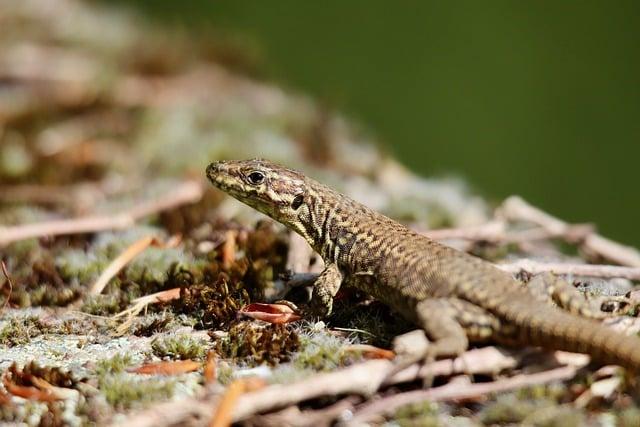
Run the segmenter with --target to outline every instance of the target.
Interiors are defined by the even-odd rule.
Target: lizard
[[[548,349],[584,353],[601,362],[619,365],[634,371],[640,369],[640,338],[615,332],[597,320],[610,315],[597,308],[569,283],[550,274],[537,276],[527,286],[489,262],[435,241],[300,173],[264,159],[217,161],[209,164],[205,173],[212,184],[229,195],[281,223],[301,235],[324,260],[326,266],[313,283],[310,305],[312,312],[321,316],[330,315],[334,298],[343,283],[357,288],[388,305],[396,312],[421,328],[432,341],[422,358],[429,359],[457,356],[467,350],[470,342],[490,341],[513,346],[531,345]]]

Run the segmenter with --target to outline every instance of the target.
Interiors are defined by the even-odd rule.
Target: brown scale
[[[466,350],[469,340],[492,340],[513,344],[536,345],[553,349],[588,353],[603,362],[617,364],[636,370],[640,367],[640,338],[617,333],[594,320],[578,316],[601,318],[607,316],[587,301],[574,287],[550,275],[544,275],[532,282],[529,289],[488,262],[437,243],[297,172],[263,160],[213,162],[206,171],[213,185],[280,222],[302,235],[324,259],[327,268],[314,283],[313,306],[319,314],[331,313],[333,298],[344,280],[388,304],[406,318],[422,327],[434,342],[429,348],[429,357],[456,355]]]

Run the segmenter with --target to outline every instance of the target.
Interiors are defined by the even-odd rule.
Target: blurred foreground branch
[[[37,223],[20,225],[9,227],[0,227],[0,248],[14,242],[31,238],[50,236],[86,233],[117,229],[123,229],[129,227],[142,218],[186,204],[194,203],[200,200],[203,194],[203,189],[200,183],[193,181],[187,181],[180,184],[160,197],[142,202],[123,212],[111,215],[103,215],[89,216],[71,219],[47,221]]]
[[[561,220],[533,206],[518,196],[511,196],[505,200],[500,209],[500,213],[508,220],[529,222],[540,226],[552,235],[563,238],[570,243],[577,244],[586,251],[593,253],[621,265],[633,267],[640,267],[640,252],[635,248],[623,245],[600,235],[592,231],[587,233],[575,233],[575,226]]]

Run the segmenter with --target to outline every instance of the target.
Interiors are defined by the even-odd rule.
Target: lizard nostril
[[[207,176],[211,179],[215,178],[218,174],[220,171],[220,162],[213,162],[208,165],[208,166],[206,170]]]

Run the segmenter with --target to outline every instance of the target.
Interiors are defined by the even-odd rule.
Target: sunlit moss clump
[[[102,380],[106,376],[123,372],[127,368],[133,364],[133,360],[130,355],[124,354],[117,354],[110,358],[98,361],[95,372],[99,380]]]
[[[438,405],[432,402],[425,400],[425,401],[402,406],[396,410],[391,419],[392,425],[397,425],[401,427],[415,427],[419,426],[424,427],[439,427],[443,425],[438,415]]]
[[[312,327],[310,330],[300,334],[300,350],[292,357],[292,363],[299,369],[319,371],[331,371],[347,363],[354,355],[345,352],[345,346],[351,343],[351,341],[331,334],[325,329],[315,330]]]
[[[137,377],[127,374],[120,374],[120,375],[104,377],[99,385],[100,392],[102,393],[109,404],[118,409],[127,409],[137,407],[141,407],[153,402],[170,398],[173,394],[176,385],[175,380],[163,378],[162,379],[156,378],[150,379]]]
[[[248,365],[258,365],[263,363],[274,364],[288,361],[292,353],[299,348],[299,338],[294,329],[285,325],[274,325],[251,321],[242,321],[232,326],[227,335],[216,340],[216,350],[219,355],[224,358],[240,360]]]
[[[161,379],[155,378],[151,379],[124,372],[133,364],[133,360],[128,354],[117,354],[111,358],[99,361],[95,370],[98,381],[98,388],[109,404],[118,409],[126,409],[143,406],[148,403],[168,398],[173,394],[175,383],[174,379]]]
[[[151,345],[154,355],[162,358],[167,357],[173,359],[191,360],[204,358],[208,350],[207,342],[202,339],[186,334],[180,334],[178,335],[169,335],[157,337],[152,340]]]
[[[119,312],[125,309],[128,305],[132,298],[132,296],[118,289],[118,290],[106,294],[94,295],[86,297],[80,309],[86,313],[99,316],[108,316]]]
[[[0,323],[0,345],[4,345],[10,347],[29,343],[31,339],[44,333],[43,329],[44,326],[37,316],[27,316],[25,317],[13,317],[4,322]]]
[[[173,324],[177,324],[182,321],[186,323],[186,316],[180,316],[179,320],[171,311],[164,311],[160,313],[154,313],[134,319],[131,329],[131,333],[136,336],[144,336],[149,337],[159,333],[166,332]]]
[[[617,417],[618,425],[620,427],[640,427],[640,408],[632,407],[633,408],[628,408],[620,412]]]

